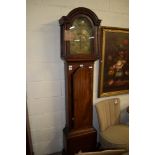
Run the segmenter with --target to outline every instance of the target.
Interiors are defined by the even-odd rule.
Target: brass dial
[[[91,53],[92,52],[93,44],[93,39],[94,39],[92,27],[90,22],[87,18],[83,17],[78,17],[80,18],[76,18],[73,22],[69,29],[69,30],[66,31],[66,38],[69,38],[65,40],[69,41],[70,45],[70,53],[71,55],[78,54],[86,54],[86,55]]]

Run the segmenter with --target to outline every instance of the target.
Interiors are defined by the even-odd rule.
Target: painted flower
[[[128,45],[128,39],[124,39],[123,42],[124,45]]]

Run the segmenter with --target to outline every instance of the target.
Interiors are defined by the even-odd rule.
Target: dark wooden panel
[[[92,94],[92,69],[91,69],[87,66],[83,66],[85,67],[79,67],[76,71],[73,76],[73,88],[74,112],[74,128],[77,129],[91,127],[92,125],[92,108],[91,104]]]
[[[94,128],[90,128],[86,130],[81,130],[81,131],[79,130],[75,132],[70,132],[66,131],[68,130],[64,131],[64,136],[66,144],[64,148],[63,153],[66,155],[74,155],[80,151],[85,152],[91,151],[95,151],[96,147],[96,142],[97,138],[96,140],[97,133],[95,129]]]

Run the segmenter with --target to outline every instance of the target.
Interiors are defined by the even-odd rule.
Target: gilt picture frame
[[[129,29],[127,28],[107,27],[101,27],[101,50],[99,64],[99,97],[110,96],[122,94],[125,94],[129,92]]]

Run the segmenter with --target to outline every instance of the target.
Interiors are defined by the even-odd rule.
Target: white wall
[[[58,21],[60,17],[66,15],[73,9],[77,7],[86,7],[94,11],[97,15],[102,21],[101,25],[107,26],[124,27],[128,27],[128,10],[129,6],[128,4],[128,0],[63,0],[27,0],[27,100],[30,120],[30,124],[33,144],[35,155],[40,155],[49,154],[54,152],[61,151],[63,147],[62,140],[62,130],[65,125],[65,107],[64,84],[64,66],[63,62],[60,57],[60,29]],[[94,104],[99,101],[106,98],[97,99],[98,79],[98,61],[95,62],[94,81]],[[126,108],[128,104],[128,95],[120,95],[121,103],[121,108],[122,110]],[[98,125],[95,110],[94,113],[94,126],[98,129]]]

